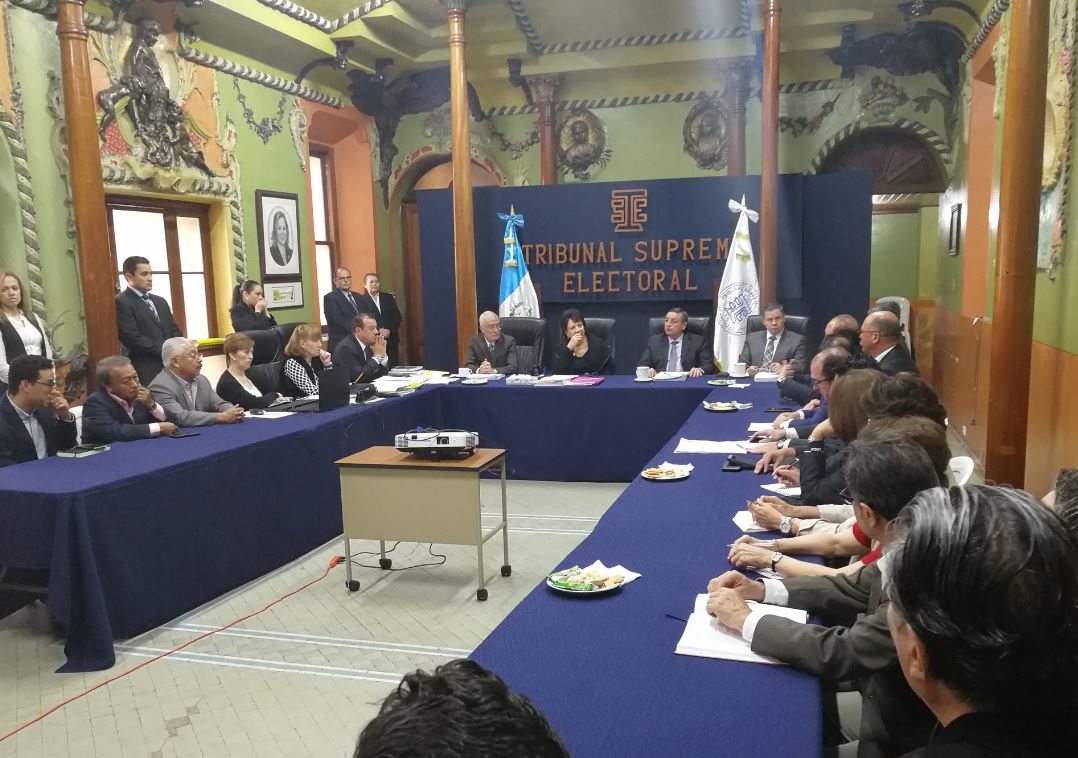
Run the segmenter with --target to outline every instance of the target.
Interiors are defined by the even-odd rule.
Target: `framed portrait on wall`
[[[260,261],[263,281],[297,280],[301,278],[301,243],[298,224],[298,198],[297,194],[258,190],[256,194],[257,232]]]
[[[264,284],[265,299],[271,308],[292,307],[303,307],[303,292],[302,283],[298,281],[282,282]]]
[[[954,256],[959,254],[961,242],[962,212],[962,204],[958,203],[951,206],[951,216],[948,239],[948,254]]]

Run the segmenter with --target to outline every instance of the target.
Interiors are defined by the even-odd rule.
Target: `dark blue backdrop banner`
[[[677,303],[694,315],[712,315],[715,290],[721,279],[737,217],[726,209],[728,199],[745,197],[750,208],[759,208],[759,177],[703,178],[475,189],[474,198],[478,310],[497,310],[504,224],[496,215],[513,207],[526,218],[519,237],[554,340],[558,313],[572,304],[587,315],[618,318],[615,338],[621,343],[615,357],[617,372],[631,371],[646,339],[646,321]],[[827,198],[820,198],[814,183],[824,178],[797,174],[780,176],[778,232],[778,291],[789,312],[823,317],[844,310],[864,312],[868,294],[870,247],[871,188],[868,174],[832,175],[826,184]],[[444,368],[456,366],[452,207],[450,190],[418,191],[426,357],[427,366]],[[808,286],[822,284],[817,267],[826,266],[826,304],[811,306],[825,294]],[[758,256],[759,225],[750,225],[753,247]],[[815,213],[806,212],[811,201]]]

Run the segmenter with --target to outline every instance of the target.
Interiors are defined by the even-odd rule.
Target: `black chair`
[[[615,345],[615,329],[616,319],[612,318],[598,317],[589,317],[585,316],[586,331],[590,334],[597,336],[605,343],[609,352],[609,360],[606,364],[612,369],[615,364],[616,358]]]
[[[262,393],[279,392],[284,363],[283,359],[251,366],[246,372],[247,376]]]
[[[691,315],[688,319],[687,332],[706,337],[710,327],[711,317],[692,317]],[[649,336],[653,336],[664,332],[664,317],[654,317],[649,319]]]
[[[514,338],[517,347],[518,363],[518,373],[525,374],[531,374],[536,366],[542,366],[544,353],[546,329],[547,323],[545,319],[524,317],[506,317],[501,319],[502,332]]]
[[[255,330],[240,332],[254,341],[253,365],[268,363],[276,359],[281,349],[280,338],[276,331],[272,330]]]
[[[806,337],[810,321],[810,317],[804,316],[786,315],[785,328]],[[747,333],[750,333],[765,330],[762,317],[761,315],[749,315],[747,322]]]
[[[279,341],[278,349],[272,360],[277,361],[283,361],[286,357],[284,353],[284,349],[291,337],[294,330],[301,325],[301,321],[292,323],[276,325],[272,330],[277,334]]]

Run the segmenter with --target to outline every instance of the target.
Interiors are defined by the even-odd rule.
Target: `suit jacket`
[[[820,393],[812,387],[811,374],[795,374],[794,376],[786,379],[778,384],[778,387],[781,397],[791,400],[803,406],[813,399],[820,399]]]
[[[133,420],[115,400],[109,395],[106,389],[102,387],[93,392],[86,400],[83,406],[82,439],[84,443],[99,444],[150,438],[151,434],[149,425],[158,422],[144,405],[136,401],[133,406]],[[170,420],[166,409],[166,420]]]
[[[240,302],[230,308],[230,316],[233,330],[236,332],[256,330],[268,330],[275,326],[277,322],[269,312],[258,313],[244,303]]]
[[[324,295],[323,302],[323,311],[327,324],[328,350],[332,353],[335,348],[343,339],[352,334],[354,317],[363,310],[360,307],[360,295],[356,293],[351,293],[357,305],[354,309],[342,290],[334,289]]]
[[[481,334],[472,337],[468,342],[465,366],[475,371],[484,361],[489,360],[496,373],[510,375],[517,373],[518,367],[518,358],[514,338],[503,333],[495,343],[493,352],[488,350],[486,340]]]
[[[369,382],[385,374],[389,368],[378,363],[372,356],[368,359],[364,357],[364,347],[353,335],[339,343],[332,353],[332,362],[335,367],[342,367],[351,382],[361,381]]]
[[[203,426],[217,423],[216,414],[233,406],[229,403],[223,400],[214,390],[205,376],[199,375],[196,379],[196,404],[192,407],[183,386],[178,378],[170,370],[164,369],[148,385],[157,400],[164,408],[170,419],[180,426]]]
[[[271,256],[278,266],[284,267],[289,265],[294,253],[292,248],[286,245],[283,250],[275,243],[270,245],[270,252]]]
[[[778,363],[789,359],[794,363],[795,373],[808,373],[810,357],[807,342],[803,336],[789,329],[785,329],[780,338],[774,354],[773,361]],[[749,366],[765,368],[762,364],[769,332],[765,330],[748,333],[739,360]]]
[[[165,340],[183,335],[173,318],[169,305],[164,299],[153,294],[149,295],[157,310],[159,318],[155,318],[150,308],[129,286],[115,297],[116,314],[119,337],[125,355],[129,356],[142,384],[147,385],[162,371],[161,349]]]
[[[799,438],[807,438],[815,427],[829,417],[829,403],[827,399],[821,397],[820,405],[810,411],[806,412],[804,419],[792,421],[789,426],[797,430]]]
[[[846,485],[844,466],[849,454],[850,446],[835,438],[829,438],[821,444],[817,442],[811,443],[811,448],[799,453],[801,492],[801,502],[805,505],[831,504],[844,502],[843,495]]]
[[[37,460],[37,452],[32,439],[16,409],[12,405],[9,394],[5,393],[0,400],[0,467]],[[54,456],[58,450],[70,448],[77,444],[77,428],[74,420],[69,422],[59,421],[50,408],[41,408],[32,412],[45,433],[47,456]]]
[[[699,368],[705,373],[713,373],[714,367],[711,349],[704,337],[687,331],[682,334],[681,355],[681,370],[687,371],[693,368]],[[646,348],[637,364],[639,366],[647,366],[660,372],[666,370],[670,347],[669,338],[664,333],[649,337]]]
[[[379,329],[384,328],[392,332],[389,339],[395,341],[398,336],[398,332],[402,322],[402,315],[393,295],[383,291],[379,293],[380,310],[375,304],[373,298],[365,291],[357,297],[357,302],[360,312],[365,312],[375,316]]]
[[[243,388],[229,371],[225,370],[220,376],[216,387],[216,391],[220,398],[231,404],[240,406],[246,409],[257,408],[267,408],[281,396],[276,392],[263,393],[258,396],[253,395]]]
[[[882,361],[878,360],[877,362],[881,370],[890,375],[902,372],[907,372],[919,374],[918,368],[909,353],[903,341],[899,342],[884,356]]]
[[[565,344],[561,344],[554,350],[553,363],[553,374],[597,374],[603,371],[612,369],[609,350],[602,339],[597,336],[588,335],[588,352],[578,358],[571,353]]]
[[[841,625],[828,627],[812,624],[802,624],[777,616],[764,616],[756,626],[751,645],[752,651],[770,656],[833,683],[857,680],[863,696],[862,716],[858,757],[863,758],[904,755],[926,743],[936,720],[908,685],[902,673],[886,619],[887,603],[883,593],[879,561],[851,575],[797,578],[782,580],[789,593],[788,606],[806,610],[811,614],[844,621]]]

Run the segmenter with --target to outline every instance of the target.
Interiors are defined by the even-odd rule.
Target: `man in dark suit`
[[[0,467],[36,460],[55,455],[57,451],[75,446],[77,442],[76,420],[61,392],[57,389],[52,361],[44,356],[24,355],[14,358],[10,364],[8,390],[0,400]]]
[[[168,416],[180,426],[203,426],[221,423],[236,423],[243,419],[245,411],[242,407],[228,403],[218,396],[207,378],[201,375],[202,358],[196,341],[179,337],[167,340],[162,348],[162,357],[165,367],[149,386]]]
[[[888,311],[876,311],[868,314],[860,329],[860,343],[864,352],[875,359],[881,370],[888,374],[894,374],[902,372],[919,373],[917,366],[902,341],[901,324],[897,316]]]
[[[360,311],[374,315],[377,321],[379,331],[387,344],[387,352],[390,368],[399,364],[399,330],[402,320],[401,314],[393,295],[380,291],[380,280],[377,273],[368,273],[364,278],[365,292],[359,296],[359,305]]]
[[[83,406],[82,438],[84,442],[98,444],[143,439],[160,436],[173,436],[177,431],[176,425],[168,420],[164,407],[157,403],[149,389],[141,385],[136,372],[129,358],[122,356],[109,356],[97,363],[96,374],[98,389],[88,397]]]
[[[649,377],[654,377],[657,372],[672,371],[687,371],[689,376],[696,377],[713,371],[713,363],[712,352],[704,337],[687,332],[688,322],[688,312],[681,308],[673,308],[664,316],[664,334],[652,336],[648,341],[647,346],[637,365],[649,367]]]
[[[774,303],[764,307],[762,314],[765,330],[751,333],[747,335],[739,360],[746,364],[748,375],[753,376],[760,370],[781,373],[787,361],[792,365],[795,373],[807,374],[810,355],[807,343],[804,336],[785,329],[785,313],[782,304]]]
[[[387,356],[387,343],[378,328],[376,318],[370,313],[362,313],[354,318],[352,336],[340,342],[332,353],[332,364],[342,369],[352,383],[361,382],[370,382],[386,373],[389,366],[389,360]]]
[[[475,372],[481,374],[496,373],[510,376],[518,372],[518,357],[514,338],[502,333],[499,315],[487,310],[479,316],[480,334],[472,337],[468,342],[465,366]]]
[[[336,270],[333,282],[335,288],[323,296],[323,311],[327,325],[328,350],[332,353],[338,344],[351,334],[354,317],[362,311],[359,305],[360,296],[350,290],[352,278],[349,269],[342,267]]]
[[[143,385],[148,383],[162,370],[161,349],[165,340],[183,335],[175,322],[168,303],[161,297],[149,293],[152,288],[152,271],[148,260],[140,256],[131,256],[124,261],[122,268],[128,287],[116,296],[115,303],[119,338],[125,353],[131,360]]]
[[[832,745],[858,739],[858,758],[904,754],[925,744],[935,720],[905,682],[887,623],[887,599],[882,587],[882,574],[894,536],[891,523],[917,493],[940,486],[932,460],[920,445],[894,432],[881,432],[872,439],[852,442],[846,466],[847,483],[858,524],[867,535],[883,544],[883,557],[853,574],[754,581],[733,570],[710,582],[708,612],[747,640],[755,652],[775,658],[833,684],[856,679],[863,698],[860,721],[852,724],[849,715],[856,713],[856,698],[842,692],[836,699],[837,719],[826,725],[825,740]],[[838,625],[830,627],[796,622],[748,607],[746,599],[800,608]],[[770,560],[772,569],[780,565],[784,554],[775,551]]]

